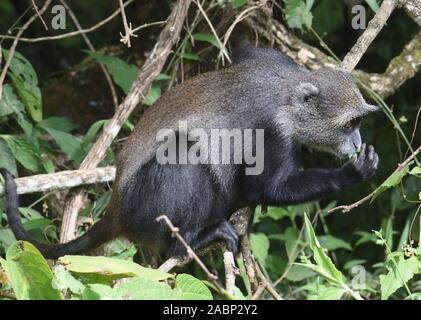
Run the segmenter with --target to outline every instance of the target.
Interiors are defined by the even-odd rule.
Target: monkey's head
[[[376,106],[370,105],[365,101],[350,74],[340,69],[322,68],[301,78],[291,90],[291,95],[289,117],[289,122],[295,125],[292,129],[294,140],[303,145],[332,153],[341,158],[354,154],[360,149],[362,142],[359,129],[361,121],[368,113],[378,110]]]

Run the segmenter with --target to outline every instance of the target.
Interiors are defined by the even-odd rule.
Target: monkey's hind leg
[[[205,248],[211,244],[215,242],[221,241],[225,243],[228,251],[234,252],[234,254],[238,251],[239,237],[233,225],[226,220],[221,220],[214,224],[203,229],[194,240],[192,244],[192,248],[195,252]]]

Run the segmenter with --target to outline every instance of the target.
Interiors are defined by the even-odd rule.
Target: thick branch
[[[359,38],[352,48],[347,54],[342,61],[341,66],[344,70],[352,71],[358,63],[372,42],[379,33],[384,26],[386,22],[397,5],[398,4],[397,0],[384,0],[381,6],[373,18],[369,23],[367,28]]]
[[[285,26],[270,16],[266,15],[261,11],[254,11],[252,15],[246,19],[246,23],[255,30],[257,34],[268,42],[272,43],[292,59],[298,63],[305,66],[311,70],[315,70],[324,66],[331,67],[335,67],[339,65],[333,58],[327,55],[317,48],[307,44],[289,32]],[[420,53],[421,35],[419,32],[405,47],[399,55],[392,59],[384,74],[367,73],[360,70],[355,70],[354,73],[364,84],[368,86],[384,99],[392,94],[406,81],[414,76],[421,69],[421,55]]]
[[[404,9],[409,16],[420,26],[421,26],[421,2],[418,0],[400,0],[400,4]]]
[[[39,192],[46,192],[54,190],[65,189],[84,185],[88,185],[98,183],[103,183],[113,181],[115,177],[115,166],[80,170],[71,170],[48,174],[42,174],[15,179],[18,194],[23,194]],[[4,195],[4,187],[0,184],[0,196]]]

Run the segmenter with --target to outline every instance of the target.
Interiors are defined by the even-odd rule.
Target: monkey
[[[248,206],[283,206],[320,200],[342,191],[347,187],[371,178],[378,168],[379,157],[374,148],[362,142],[360,126],[363,117],[379,109],[365,101],[350,73],[338,68],[323,67],[312,72],[299,65],[276,49],[246,47],[235,50],[232,66],[194,76],[164,93],[153,106],[145,111],[119,153],[116,165],[116,178],[113,185],[113,193],[105,215],[82,236],[64,244],[45,244],[32,239],[22,226],[18,212],[18,195],[13,177],[5,168],[1,171],[5,181],[8,222],[17,239],[29,241],[35,245],[46,258],[55,259],[67,254],[85,253],[114,238],[123,236],[158,253],[164,253],[168,258],[181,256],[186,253],[185,249],[170,233],[164,222],[157,222],[156,218],[163,214],[167,216],[193,250],[199,250],[216,241],[224,241],[229,251],[237,252],[239,237],[229,219],[236,210]],[[239,130],[244,133],[247,129],[255,130],[256,139],[249,139],[248,150],[252,152],[264,144],[263,170],[255,174],[246,174],[251,165],[243,161],[239,163],[182,162],[181,145],[193,147],[197,138],[185,139],[186,133],[198,128],[205,134],[212,134],[214,129]],[[305,146],[330,153],[341,160],[359,153],[336,168],[300,168],[300,146]],[[174,163],[158,161],[157,155],[164,142],[177,143]],[[236,148],[229,146],[225,151],[218,150],[215,155],[233,154]],[[159,133],[163,130],[175,133],[163,140],[158,139]],[[210,146],[201,148],[197,155],[211,150]],[[264,138],[257,140],[257,130],[262,130]],[[180,122],[187,126],[180,130]]]

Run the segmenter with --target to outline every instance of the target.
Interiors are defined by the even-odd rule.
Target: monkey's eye
[[[353,129],[358,125],[359,125],[361,121],[361,117],[358,117],[354,118],[350,120],[344,124],[344,128],[345,130],[349,130]]]

